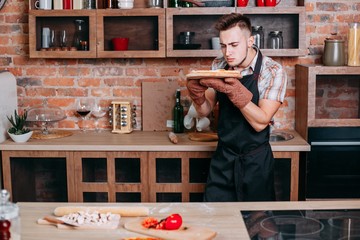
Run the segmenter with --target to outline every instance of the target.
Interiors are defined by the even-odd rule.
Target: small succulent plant
[[[29,128],[25,127],[25,125],[27,117],[27,113],[25,110],[24,113],[19,115],[15,109],[14,114],[14,116],[7,116],[7,118],[10,122],[12,126],[8,131],[9,133],[17,135],[21,135],[27,133],[31,131]]]

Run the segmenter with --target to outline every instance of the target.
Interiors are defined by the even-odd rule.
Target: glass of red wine
[[[91,111],[92,105],[90,100],[85,98],[83,99],[78,99],[76,105],[76,110],[77,114],[81,117],[82,121],[82,122],[79,127],[82,131],[86,131],[85,122],[86,124],[87,117]]]

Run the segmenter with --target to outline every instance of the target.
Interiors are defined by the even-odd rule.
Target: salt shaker
[[[19,209],[17,205],[9,201],[10,195],[8,191],[4,189],[0,191],[0,240],[5,240],[9,239],[14,240],[19,240],[21,239],[20,230],[20,224]],[[10,232],[9,230],[10,227]]]

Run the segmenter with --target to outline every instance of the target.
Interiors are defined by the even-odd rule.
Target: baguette
[[[60,217],[68,214],[80,211],[97,211],[97,212],[106,214],[107,213],[118,214],[123,217],[131,217],[148,216],[149,214],[149,210],[147,207],[137,206],[126,206],[118,207],[114,206],[110,207],[96,206],[61,206],[63,207],[59,207],[55,208],[54,213],[55,216],[60,216]]]
[[[231,70],[219,69],[217,70],[194,70],[192,71],[188,74],[186,76],[187,79],[193,79],[212,78],[241,78],[241,76],[240,72],[236,70]]]

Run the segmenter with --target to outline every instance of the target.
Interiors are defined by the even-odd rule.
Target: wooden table
[[[312,202],[249,202],[235,203],[234,202],[226,203],[132,203],[117,204],[111,203],[88,203],[84,204],[76,203],[19,203],[21,218],[21,232],[22,240],[64,240],[86,240],[120,240],[124,237],[133,237],[142,235],[127,231],[123,228],[123,224],[128,221],[134,220],[134,218],[125,217],[121,219],[119,228],[115,230],[70,230],[58,229],[54,226],[36,225],[36,220],[52,213],[55,208],[59,206],[71,205],[90,206],[144,206],[149,207],[151,217],[162,218],[174,213],[178,213],[182,215],[183,219],[186,224],[207,227],[217,232],[217,237],[215,238],[220,240],[249,239],[244,222],[240,213],[241,210],[262,210],[317,209],[360,209],[360,201],[316,201]]]
[[[137,155],[141,154],[143,163],[142,174],[142,179],[148,179],[148,175],[152,176],[149,171],[155,172],[146,166],[150,160],[152,155],[160,156],[166,153],[170,153],[169,157],[179,157],[185,159],[182,169],[183,174],[189,171],[189,164],[187,159],[196,156],[197,153],[206,153],[206,157],[210,157],[216,148],[217,142],[197,142],[189,140],[188,134],[178,134],[179,142],[176,144],[171,143],[168,138],[168,132],[151,132],[135,131],[130,134],[113,134],[108,131],[98,133],[91,131],[83,133],[76,130],[72,136],[62,138],[41,140],[33,139],[25,143],[14,143],[10,139],[0,144],[0,149],[2,152],[2,161],[4,188],[8,190],[12,193],[11,163],[10,158],[45,157],[60,157],[66,159],[67,170],[67,189],[68,201],[83,201],[82,196],[82,191],[89,191],[89,188],[85,189],[82,182],[81,173],[75,171],[81,171],[81,156],[100,156],[109,155],[115,153],[123,153],[129,155]],[[275,158],[283,158],[290,159],[290,200],[295,201],[299,199],[298,193],[299,177],[299,157],[301,152],[311,150],[309,145],[295,130],[288,130],[287,132],[294,135],[294,139],[282,142],[270,142]],[[115,202],[116,185],[112,183],[116,180],[108,178],[105,186],[101,186],[97,183],[93,184],[93,189],[99,188],[110,193],[109,202]],[[132,186],[132,191],[138,191],[140,187],[144,193],[147,188],[148,190],[147,182],[142,182],[137,185]],[[155,193],[149,192],[150,197],[144,196],[141,201],[153,201]],[[196,191],[202,191],[204,184],[198,184]],[[109,166],[114,162],[108,157],[108,164]],[[183,201],[188,201],[188,196],[184,196]],[[183,192],[183,189],[172,189],[174,190]],[[129,186],[124,186],[129,191]]]

